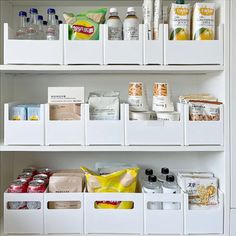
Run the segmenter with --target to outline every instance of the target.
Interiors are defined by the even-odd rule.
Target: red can
[[[23,169],[22,173],[32,173],[33,176],[37,174],[37,169],[34,167],[28,167],[24,169]]]
[[[48,178],[52,175],[52,171],[48,168],[41,168],[37,170],[37,173],[40,174],[45,174],[49,177]]]
[[[18,177],[18,179],[26,180],[28,183],[33,180],[33,174],[28,172],[27,172],[20,174]]]
[[[26,180],[22,179],[16,179],[18,180],[14,180],[10,185],[8,189],[8,192],[11,193],[25,193],[27,192],[28,182]]]
[[[33,179],[34,180],[43,180],[47,186],[49,182],[48,176],[45,174],[38,174],[34,176]]]
[[[28,186],[27,192],[30,193],[42,193],[46,191],[46,186],[44,181],[42,180],[34,180],[30,182]]]

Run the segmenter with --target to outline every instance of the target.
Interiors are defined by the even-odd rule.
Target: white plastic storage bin
[[[162,65],[164,62],[164,40],[163,38],[164,26],[165,25],[161,24],[159,26],[159,39],[157,40],[148,40],[148,32],[147,25],[144,25],[144,39],[143,44],[144,48],[143,52],[144,60],[143,58],[144,64],[145,65]]]
[[[129,105],[125,105],[125,144],[128,145],[177,145],[181,146],[184,142],[184,126],[183,105],[178,103],[178,110],[180,113],[180,121],[166,121],[152,120],[144,121],[134,120],[130,120],[129,115]]]
[[[124,64],[142,65],[143,63],[143,25],[139,25],[139,40],[108,40],[108,27],[106,23],[104,26],[104,63],[105,65]]]
[[[64,26],[64,64],[67,65],[73,64],[84,65],[102,65],[103,63],[103,28],[104,28],[102,24],[100,25],[99,40],[69,40],[68,37],[68,27],[69,27],[66,23]]]
[[[17,104],[12,103],[10,104],[5,104],[4,107],[4,144],[7,145],[44,145],[44,106],[45,105],[41,104],[40,109],[40,120],[38,121],[27,121],[29,120],[19,121],[9,120],[9,115],[10,107],[15,105]]]
[[[84,108],[85,110],[84,104],[81,104],[81,120],[66,120],[62,121],[56,120],[50,120],[50,104],[46,104],[45,107],[45,141],[46,145],[84,145],[85,143],[85,117]]]
[[[185,106],[185,144],[186,146],[209,145],[223,146],[224,140],[224,117],[223,113],[224,113],[223,105],[221,105],[220,114],[220,121],[190,121],[189,118],[189,106],[187,103]]]
[[[215,207],[208,209],[191,210],[189,207],[189,203],[188,196],[189,195],[185,194],[184,199],[185,203],[184,214],[184,226],[185,234],[197,235],[204,234],[202,235],[215,234],[223,234],[224,222],[224,201],[223,194],[220,190],[219,193],[219,206],[214,208]]]
[[[194,65],[199,65],[204,64],[209,65],[216,64],[223,65],[224,51],[224,41],[223,36],[224,34],[223,25],[220,25],[218,29],[219,33],[218,34],[217,40],[169,40],[168,25],[164,25],[164,64],[167,65],[179,65],[177,64],[183,65],[187,64]]]
[[[86,145],[124,145],[124,105],[123,103],[120,107],[120,120],[90,120],[89,108],[89,104],[85,104],[85,127]]]
[[[6,22],[4,25],[4,64],[59,64],[63,64],[63,27],[61,24],[60,27],[59,40],[20,40],[14,39],[15,35],[15,31],[9,27],[9,26]]]
[[[139,193],[86,193],[85,196],[85,234],[143,234],[143,194]],[[95,209],[95,201],[130,201],[134,203],[133,209]]]
[[[183,217],[184,209],[184,198],[182,193],[177,194],[144,194],[144,234],[159,235],[182,235],[183,231],[184,221],[183,223],[184,215]],[[169,202],[177,204],[179,208],[171,210],[163,209],[163,203],[169,203]],[[160,209],[149,209],[148,204],[150,203],[148,202],[160,204]]]
[[[84,200],[83,193],[45,193],[44,196],[44,226],[45,234],[83,234],[84,230]],[[49,202],[62,202],[60,201],[73,202],[80,202],[81,206],[79,209],[49,209],[48,206]]]
[[[24,235],[31,234],[43,234],[43,226],[44,222],[43,220],[44,204],[44,200],[43,193],[9,193],[5,192],[4,195],[4,230],[5,234],[20,234]],[[15,210],[8,207],[9,202],[33,202],[31,201],[40,203],[41,208],[39,209],[17,209]]]

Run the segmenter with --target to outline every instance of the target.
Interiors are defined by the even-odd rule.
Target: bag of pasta
[[[87,187],[87,191],[90,193],[94,193],[117,192],[121,193],[123,192],[130,193],[134,193],[136,190],[138,180],[138,176],[139,168],[133,168],[125,169],[105,175],[100,175],[90,170],[85,167],[81,167],[85,174]],[[95,208],[104,209],[132,209],[133,207],[133,203],[128,201],[96,201],[95,204]]]
[[[107,10],[106,8],[102,8],[102,9],[95,10],[91,10],[83,13],[81,13],[76,16],[72,13],[64,13],[63,15],[65,20],[67,24],[69,24],[68,32],[68,36],[69,40],[99,40],[99,25],[105,23],[105,18]]]

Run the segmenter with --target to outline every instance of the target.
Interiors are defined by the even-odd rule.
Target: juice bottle
[[[108,28],[108,39],[111,40],[122,40],[122,23],[118,14],[118,12],[116,8],[111,8],[110,11],[110,15],[107,22]]]

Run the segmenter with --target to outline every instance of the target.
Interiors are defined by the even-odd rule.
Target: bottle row
[[[6,24],[4,24],[4,64],[59,64],[72,65],[77,64],[86,65],[114,65],[118,64],[129,65],[169,65],[173,64],[177,65],[192,64],[216,64],[223,65],[223,47],[224,43],[223,36],[223,26],[219,25],[217,40],[169,40],[169,29],[168,25],[159,25],[159,40],[148,40],[148,30],[147,25],[139,25],[139,40],[108,40],[108,25],[100,25],[99,40],[70,40],[68,34],[69,25],[59,25],[59,40],[15,40],[13,30]]]
[[[120,104],[120,120],[91,120],[90,109],[89,104],[81,104],[81,111],[79,120],[51,120],[50,115],[50,104],[40,105],[40,120],[11,120],[9,116],[11,108],[17,104],[5,104],[4,127],[4,141],[5,145],[105,145],[157,145],[185,146],[194,145],[216,145],[223,146],[224,140],[224,128],[223,105],[219,105],[220,112],[219,120],[206,120],[192,119],[189,115],[189,104],[178,104],[178,111],[181,119],[175,121],[167,120],[131,120],[129,104]]]

